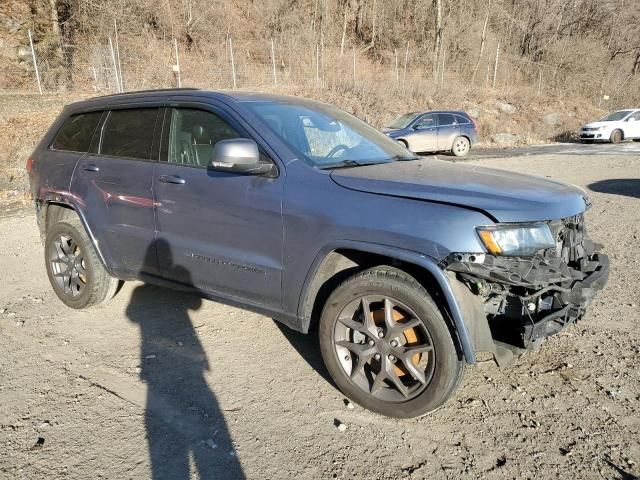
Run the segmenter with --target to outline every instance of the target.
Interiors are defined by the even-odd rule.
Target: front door
[[[436,151],[438,146],[437,141],[437,126],[435,116],[434,114],[425,114],[416,121],[413,126],[414,132],[410,137],[410,149],[415,152],[425,152]]]
[[[134,276],[140,273],[156,273],[157,267],[153,243],[155,235],[155,226],[152,190],[153,171],[155,162],[151,160],[155,127],[161,127],[160,108],[127,108],[106,112],[106,116],[99,133],[99,140],[95,149],[81,158],[76,168],[71,187],[71,192],[80,199],[86,212],[86,217],[111,269],[122,275],[130,274]]]
[[[196,108],[192,107],[168,107],[165,115],[161,156],[154,177],[154,188],[158,234],[157,249],[161,274],[169,279],[234,298],[246,300],[261,306],[280,307],[281,287],[283,232],[281,209],[283,177],[271,178],[215,171],[207,168],[211,161],[215,143],[224,139],[249,137],[227,113],[208,107]]]
[[[640,138],[640,111],[638,111],[628,117],[625,122],[625,129],[624,127],[625,138],[633,138],[637,139]]]

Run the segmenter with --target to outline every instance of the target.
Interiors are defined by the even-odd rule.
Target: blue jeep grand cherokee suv
[[[443,404],[460,384],[466,364],[475,364],[477,352],[490,352],[501,366],[578,319],[608,276],[608,260],[586,236],[583,214],[588,205],[583,190],[554,181],[510,172],[416,157],[396,142],[356,118],[332,106],[304,99],[241,92],[219,93],[188,89],[129,93],[87,100],[67,106],[33,153],[27,164],[45,250],[46,269],[54,291],[67,306],[81,309],[110,299],[123,281],[136,279],[192,290],[210,298],[273,317],[300,332],[316,331],[324,360],[337,386],[349,397],[370,410],[394,417],[410,417],[429,413]]]

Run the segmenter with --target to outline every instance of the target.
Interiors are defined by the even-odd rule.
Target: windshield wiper
[[[367,165],[371,165],[357,162],[353,160],[345,160],[338,162],[320,166],[317,168],[324,169],[350,168],[362,166]]]

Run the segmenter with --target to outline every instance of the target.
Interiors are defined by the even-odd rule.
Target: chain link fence
[[[413,92],[472,85],[478,88],[504,88],[505,84],[525,81],[542,91],[551,87],[544,75],[544,67],[512,61],[504,55],[495,68],[495,58],[485,57],[474,75],[469,72],[459,72],[443,63],[433,75],[433,66],[420,59],[418,49],[410,48],[396,51],[373,63],[357,48],[325,48],[320,45],[310,48],[295,39],[284,41],[265,40],[245,45],[222,33],[203,47],[183,45],[173,39],[112,36],[82,45],[62,45],[35,41],[18,50],[18,61],[5,67],[0,92],[49,93],[71,92],[97,95],[147,89],[175,87],[195,87],[211,89],[297,87],[340,89],[358,87],[383,87],[395,94],[409,95]]]

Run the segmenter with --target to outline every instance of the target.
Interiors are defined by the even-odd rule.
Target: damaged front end
[[[526,350],[535,349],[547,337],[557,333],[581,318],[597,292],[603,288],[608,278],[609,264],[607,256],[598,252],[602,247],[592,242],[586,234],[583,215],[576,216],[546,223],[556,245],[525,256],[510,256],[486,253],[453,253],[441,262],[441,267],[455,275],[481,303],[495,347],[493,351],[497,362],[501,365],[509,363],[509,357],[513,357]]]

